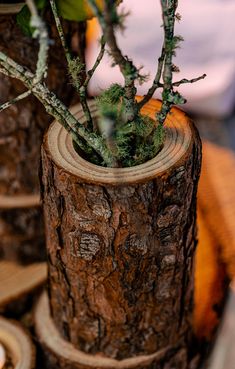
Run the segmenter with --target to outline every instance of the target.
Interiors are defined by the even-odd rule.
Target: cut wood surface
[[[198,199],[202,215],[206,222],[208,227],[211,231],[221,247],[221,259],[223,263],[225,263],[228,275],[232,280],[235,276],[235,156],[233,152],[227,148],[222,147],[208,142],[203,142],[203,153],[202,172],[199,184]]]
[[[13,369],[33,369],[35,366],[35,349],[28,335],[18,322],[8,320],[0,316],[0,341],[7,350],[10,359],[13,365]]]
[[[19,12],[25,4],[25,3],[16,1],[15,4],[0,4],[0,14],[14,14]]]
[[[4,261],[0,261],[0,307],[4,306],[9,303],[31,292],[45,282],[47,277],[47,267],[46,263],[37,263],[27,266],[21,266],[15,263]]]
[[[29,194],[25,195],[10,195],[12,196],[4,195],[0,195],[0,209],[8,209],[27,208],[36,207],[40,206],[40,195],[38,194]]]
[[[98,167],[81,159],[74,150],[71,139],[57,122],[52,125],[44,142],[42,153],[44,210],[47,235],[47,247],[49,258],[49,292],[52,317],[62,337],[86,353],[104,355],[119,360],[132,357],[151,354],[177,342],[179,347],[171,361],[165,358],[165,368],[168,364],[181,369],[188,367],[192,329],[193,287],[194,256],[196,244],[196,199],[197,185],[200,169],[201,147],[197,132],[184,113],[174,108],[166,121],[166,141],[163,149],[155,158],[144,164],[133,168],[111,168]],[[151,101],[143,112],[153,117],[155,109],[160,107],[160,101]],[[77,112],[77,117],[81,115],[80,107]]]

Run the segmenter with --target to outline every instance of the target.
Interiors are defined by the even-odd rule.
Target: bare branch
[[[34,31],[33,37],[37,38],[38,36],[39,40],[39,48],[37,64],[36,69],[36,73],[34,77],[34,84],[36,84],[44,79],[46,75],[47,71],[47,63],[49,44],[47,29],[43,21],[38,14],[37,7],[36,9],[35,2],[32,0],[26,0],[26,2],[30,10],[31,14],[31,26],[35,28],[35,33]]]
[[[195,78],[188,80],[190,79],[185,79],[185,78],[179,81],[173,83],[172,86],[176,86],[177,87],[183,84],[190,83],[194,83],[205,78],[206,76],[206,74],[204,74],[200,76],[196,78]]]
[[[163,79],[162,106],[160,111],[157,115],[157,120],[160,125],[163,125],[167,115],[171,108],[174,103],[172,88],[172,74],[173,76],[172,67],[172,57],[173,59],[175,45],[174,44],[174,35],[175,13],[177,8],[178,2],[177,0],[161,0],[162,13],[164,33],[164,46],[165,54],[163,71],[162,75]]]
[[[141,109],[153,96],[157,88],[162,87],[163,85],[160,81],[162,73],[162,69],[164,64],[165,54],[165,49],[163,44],[162,48],[161,55],[158,59],[158,65],[156,75],[153,82],[152,86],[149,89],[147,93],[144,97],[138,104],[138,109]]]
[[[78,67],[78,63],[82,63],[78,58],[74,58],[71,54],[67,45],[65,38],[63,29],[58,12],[56,5],[54,0],[50,0],[50,3],[54,17],[57,29],[66,58],[70,75],[71,76],[73,85],[76,89],[79,95],[84,114],[86,118],[87,122],[87,128],[92,130],[93,126],[92,119],[89,107],[87,103],[87,95],[86,86],[82,85],[79,80],[78,71],[80,75],[86,69]],[[74,74],[74,69],[76,71]]]
[[[50,92],[46,86],[38,82],[35,86],[33,79],[34,75],[29,71],[25,70],[25,69],[3,53],[0,51],[0,71],[6,75],[19,80],[42,102],[47,112],[60,122],[64,127],[68,131],[72,134],[74,141],[79,145],[80,143],[79,136],[86,141],[88,145],[98,153],[103,159],[107,166],[112,167],[114,162],[113,157],[106,145],[104,139],[86,130],[86,129],[70,112],[67,108],[57,97],[54,93]]]
[[[105,39],[110,49],[111,54],[114,60],[115,64],[117,64],[124,78],[125,82],[125,88],[124,103],[125,109],[126,121],[132,121],[136,115],[137,111],[137,105],[135,99],[136,92],[135,81],[138,77],[138,71],[133,62],[123,55],[117,43],[116,37],[114,31],[114,27],[112,19],[112,15],[115,11],[115,7],[114,2],[106,0],[104,2],[104,9],[102,13],[100,11],[95,0],[88,0],[89,4],[97,17],[101,26]]]
[[[31,94],[31,91],[27,91],[23,93],[17,97],[1,105],[0,106],[0,112],[8,108],[19,101],[27,97]]]
[[[105,45],[106,45],[104,37],[102,35],[100,43],[101,44],[100,51],[92,68],[87,72],[87,76],[85,81],[83,85],[86,89],[95,71],[99,65],[104,55],[105,49]]]
[[[73,59],[66,42],[64,33],[63,29],[58,12],[57,7],[54,0],[50,0],[50,3],[53,14],[55,21],[57,29],[65,55],[68,64],[68,66],[72,59]]]

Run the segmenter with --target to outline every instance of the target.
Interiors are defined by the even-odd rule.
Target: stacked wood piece
[[[45,259],[44,233],[41,209],[39,205],[39,194],[38,175],[40,148],[43,135],[52,118],[47,115],[42,105],[34,97],[30,97],[0,113],[0,257],[5,259],[28,263]],[[37,59],[38,42],[24,35],[18,25],[14,14],[0,14],[0,50],[4,52],[19,63],[34,71]],[[49,25],[50,37],[53,41],[50,46],[49,59],[49,67],[47,81],[49,88],[53,91],[68,105],[71,101],[74,95],[68,76],[65,59],[54,22],[49,12],[46,16]],[[79,54],[80,50],[84,50],[84,25],[79,25],[72,22],[65,22],[64,27],[67,38],[74,54]],[[0,104],[10,100],[26,90],[19,81],[11,79],[0,74]]]
[[[0,342],[3,347],[5,352],[6,360],[4,368],[27,369],[31,369],[35,368],[35,348],[29,336],[23,328],[18,322],[14,321],[10,321],[0,316]]]

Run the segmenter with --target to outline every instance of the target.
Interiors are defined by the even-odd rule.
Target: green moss
[[[99,132],[105,140],[109,143],[111,142],[114,149],[116,161],[123,167],[134,166],[145,162],[151,159],[155,156],[162,146],[164,138],[163,130],[164,130],[162,126],[157,126],[154,120],[145,115],[137,114],[134,121],[126,123],[125,117],[123,100],[124,90],[122,86],[118,84],[113,84],[96,99],[98,108],[99,117],[98,122]]]

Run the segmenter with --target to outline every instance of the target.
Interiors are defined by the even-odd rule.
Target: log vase
[[[171,359],[165,357],[163,365],[156,362],[154,368],[188,368],[192,355],[192,316],[193,302],[194,258],[197,241],[196,236],[196,200],[201,161],[201,142],[195,127],[185,114],[174,107],[166,122],[166,136],[164,146],[157,156],[144,164],[129,168],[105,168],[94,165],[81,158],[74,149],[72,139],[62,127],[56,122],[51,125],[45,137],[42,149],[43,183],[42,191],[46,229],[46,238],[49,268],[49,281],[48,290],[51,317],[62,338],[86,354],[103,356],[117,360],[122,360],[142,355],[149,355],[170,346],[176,351]],[[161,103],[152,99],[143,109],[143,113],[153,117],[156,109],[160,109]],[[81,122],[84,118],[80,106],[76,106],[73,111]],[[90,104],[93,115],[97,114],[95,103]]]

